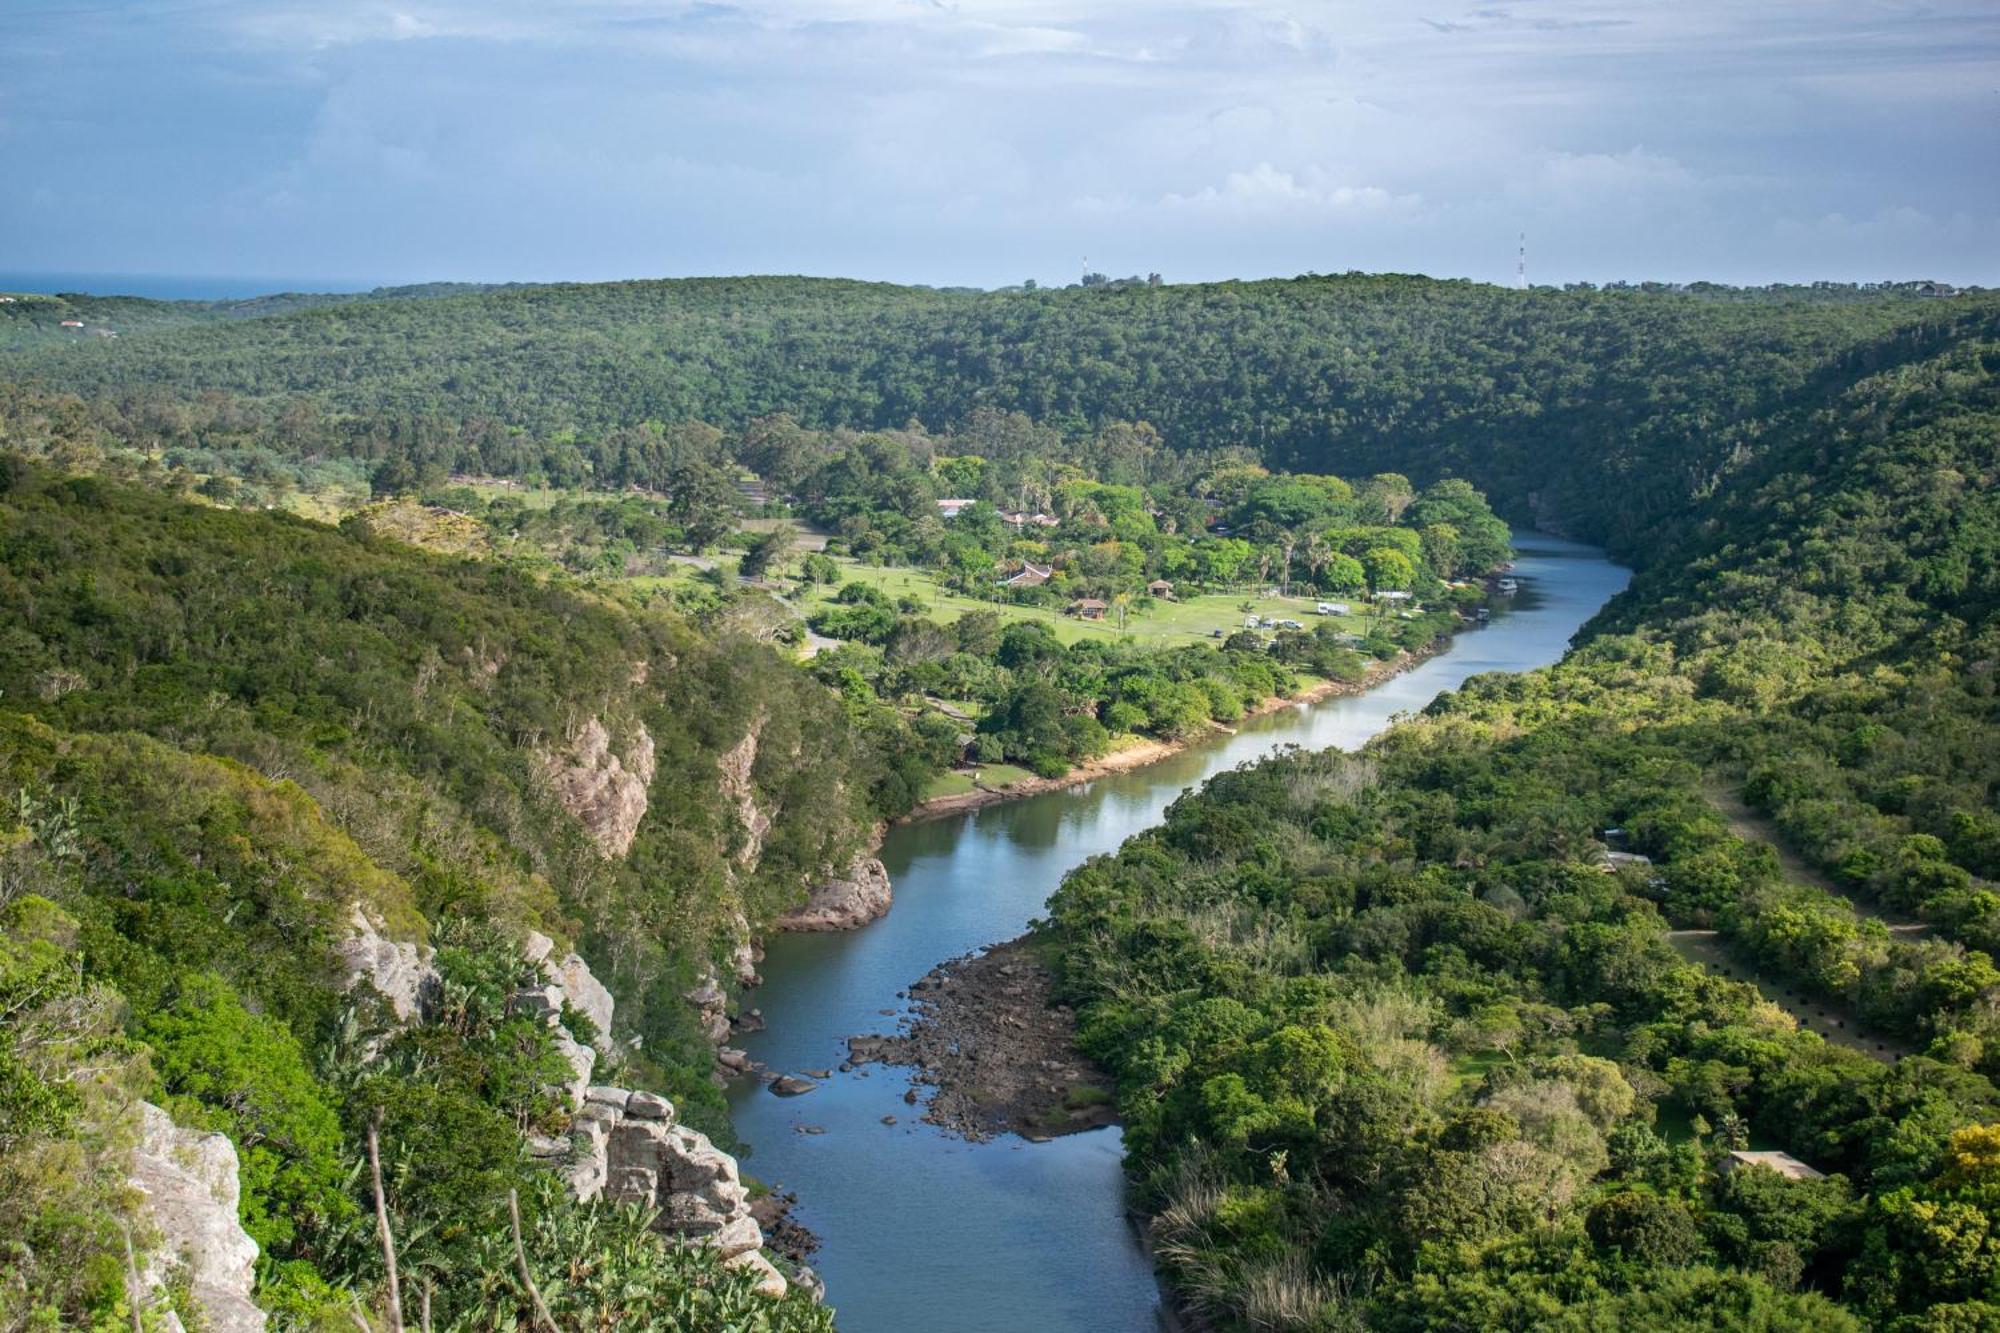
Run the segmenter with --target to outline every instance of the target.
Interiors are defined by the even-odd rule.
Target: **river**
[[[801,1196],[796,1216],[824,1240],[815,1260],[845,1333],[1147,1333],[1158,1326],[1159,1291],[1124,1209],[1119,1134],[1112,1128],[1031,1145],[1012,1136],[972,1145],[918,1121],[921,1108],[904,1104],[907,1070],[865,1065],[799,1098],[779,1098],[748,1079],[731,1092],[737,1133],[750,1147],[746,1169]],[[891,913],[857,932],[776,937],[761,967],[766,984],[752,996],[770,1026],[744,1042],[753,1057],[779,1072],[834,1069],[852,1034],[893,1031],[907,1006],[898,994],[939,962],[1021,934],[1068,870],[1159,821],[1166,807],[1191,785],[1285,745],[1353,748],[1474,674],[1531,669],[1557,661],[1574,632],[1628,581],[1596,548],[1517,531],[1519,596],[1444,652],[1366,694],[1284,709],[1146,768],[959,816],[894,828],[880,851],[896,891]]]

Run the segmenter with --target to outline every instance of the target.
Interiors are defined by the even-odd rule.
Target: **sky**
[[[1530,281],[1927,279],[2000,286],[2000,2],[1984,0],[1533,0],[1278,4],[1247,0],[750,0],[734,3],[645,0],[0,0],[0,271],[305,277],[330,284],[459,280],[585,280],[758,272],[981,286],[1158,272],[1169,282],[1371,269],[1512,282],[1523,232]]]

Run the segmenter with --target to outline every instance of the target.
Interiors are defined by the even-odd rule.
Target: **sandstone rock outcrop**
[[[349,921],[351,933],[334,947],[343,973],[342,990],[352,990],[365,982],[381,995],[398,1021],[406,1023],[417,1019],[435,994],[439,978],[431,965],[429,950],[414,942],[395,942],[384,937],[378,926],[358,903],[351,905]]]
[[[734,1158],[719,1149],[702,1133],[677,1123],[672,1104],[654,1094],[593,1085],[573,1123],[569,1184],[580,1200],[603,1199],[653,1208],[656,1229],[715,1249],[727,1263],[757,1270],[761,1288],[774,1296],[785,1293],[785,1278],[760,1255],[764,1240]]]
[[[589,1018],[600,1037],[609,1038],[616,1001],[609,990],[596,978],[585,961],[573,950],[557,961],[550,962],[554,944],[546,935],[530,931],[523,946],[523,954],[528,961],[540,964],[569,1005]]]
[[[844,876],[813,888],[805,905],[779,918],[776,925],[783,930],[816,932],[852,929],[879,918],[889,910],[892,900],[892,888],[889,875],[879,858],[862,853],[851,862]]]
[[[742,739],[718,758],[721,794],[733,806],[745,833],[745,841],[735,854],[739,866],[749,868],[756,866],[772,821],[756,804],[752,778],[763,722],[760,717],[755,719]]]
[[[214,1333],[262,1333],[267,1317],[252,1301],[258,1245],[240,1226],[238,1160],[232,1141],[220,1133],[183,1129],[161,1107],[141,1102],[140,1140],[133,1153],[130,1181],[141,1197],[140,1214],[158,1234],[158,1244],[150,1248],[139,1277],[150,1293],[164,1289],[175,1266],[184,1266],[204,1327]],[[183,1328],[178,1318],[169,1314],[162,1324],[176,1331]]]
[[[656,769],[655,744],[644,726],[636,726],[622,756],[613,752],[610,734],[600,719],[592,717],[563,750],[541,755],[544,770],[562,807],[582,822],[606,858],[624,857],[648,808],[648,792]]]
[[[727,997],[716,977],[711,973],[697,986],[684,993],[684,999],[695,1007],[700,1016],[706,1038],[712,1044],[719,1045],[728,1040],[732,1032],[727,1012]]]

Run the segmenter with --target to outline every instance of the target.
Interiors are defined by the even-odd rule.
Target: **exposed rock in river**
[[[878,857],[862,853],[851,862],[844,876],[812,888],[806,905],[778,919],[777,927],[782,930],[815,932],[853,929],[879,918],[890,909],[892,898],[892,888],[889,875]]]
[[[1099,1127],[1115,1122],[1111,1079],[1076,1050],[1074,1015],[1053,1002],[1051,976],[1021,940],[940,965],[910,988],[918,1014],[901,1034],[850,1037],[849,1059],[855,1066],[875,1062],[913,1067],[917,1083],[935,1088],[923,1119],[973,1141],[1012,1131],[1032,1140]]]
[[[629,850],[648,805],[648,792],[656,767],[654,742],[643,725],[635,726],[622,758],[612,751],[611,736],[601,720],[592,717],[562,750],[541,755],[544,770],[562,807],[584,824],[605,857],[622,858]]]
[[[203,1327],[214,1333],[262,1333],[267,1317],[252,1301],[258,1245],[240,1226],[238,1159],[232,1142],[224,1134],[180,1128],[161,1107],[141,1102],[140,1140],[133,1152],[130,1181],[141,1197],[140,1211],[160,1241],[149,1249],[139,1279],[149,1293],[162,1293],[176,1267],[184,1267]],[[178,1331],[183,1325],[170,1312],[160,1326]]]

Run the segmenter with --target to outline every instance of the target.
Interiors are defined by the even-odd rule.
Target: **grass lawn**
[[[969,774],[956,771],[950,771],[935,776],[926,787],[923,794],[923,799],[928,800],[943,797],[965,795],[976,789]]]
[[[1460,1053],[1450,1060],[1450,1075],[1456,1088],[1461,1089],[1477,1086],[1494,1069],[1508,1062],[1508,1057],[1500,1051],[1488,1050],[1484,1051]]]
[[[1006,787],[1035,776],[1029,769],[1007,763],[979,764],[974,771],[979,786],[990,788]]]
[[[488,501],[504,497],[521,502],[526,509],[544,509],[552,507],[559,501],[578,503],[589,501],[613,501],[625,498],[626,492],[555,487],[531,487],[524,485],[509,485],[494,481],[447,481],[445,487],[462,486]]]
[[[952,771],[941,774],[932,779],[924,793],[924,799],[967,794],[979,788],[1003,788],[1035,776],[1030,770],[1012,764],[994,763],[977,765],[972,771]]]
[[[1103,622],[1091,622],[1049,609],[985,601],[946,590],[926,571],[896,567],[878,567],[840,558],[843,581],[873,584],[893,597],[916,597],[927,605],[929,618],[945,624],[970,611],[994,611],[1004,624],[1039,619],[1051,627],[1059,640],[1069,645],[1086,639],[1116,640],[1124,636],[1139,642],[1169,646],[1211,641],[1216,628],[1227,634],[1242,627],[1247,615],[1295,619],[1309,627],[1331,618],[1349,633],[1365,634],[1368,616],[1319,617],[1314,610],[1317,598],[1244,596],[1240,594],[1208,594],[1172,601],[1155,601],[1150,611],[1131,611],[1121,632],[1113,610]],[[806,612],[830,600],[835,590],[821,587],[802,595],[798,603]],[[1248,601],[1251,611],[1241,609]]]

